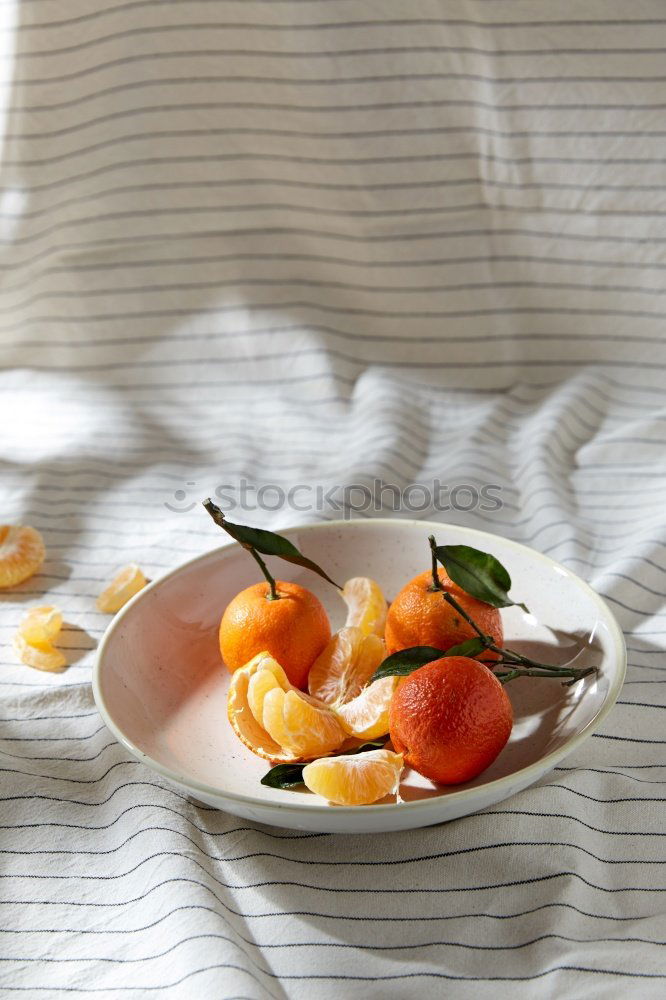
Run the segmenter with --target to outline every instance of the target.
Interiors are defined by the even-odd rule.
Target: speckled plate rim
[[[438,802],[450,804],[480,797],[481,792],[514,788],[517,782],[523,787],[547,773],[585,741],[599,728],[615,704],[626,677],[626,647],[623,633],[608,605],[594,589],[564,565],[528,546],[497,534],[447,523],[397,518],[375,518],[363,522],[335,520],[280,529],[281,534],[300,533],[316,533],[323,530],[344,529],[352,522],[355,526],[361,523],[369,531],[378,530],[385,526],[417,525],[432,534],[445,528],[479,540],[479,548],[500,538],[502,543],[567,575],[598,605],[601,616],[608,627],[618,665],[617,673],[596,716],[585,726],[556,750],[527,766],[498,779],[440,797],[373,805],[372,814],[409,810],[415,814],[433,812]],[[332,808],[325,803],[283,803],[225,791],[219,787],[198,781],[161,764],[134,744],[114,720],[105,702],[101,689],[101,674],[107,646],[129,610],[148,593],[187,568],[233,548],[237,544],[233,541],[186,561],[153,581],[135,595],[114,617],[98,646],[93,668],[92,686],[95,703],[105,724],[117,741],[128,750],[133,757],[166,779],[190,791],[264,810],[278,810],[286,814],[318,811],[325,812]],[[336,816],[355,815],[368,810],[369,806],[335,806]]]

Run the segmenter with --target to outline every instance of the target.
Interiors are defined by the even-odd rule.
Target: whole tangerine
[[[267,582],[256,583],[237,594],[225,609],[219,628],[219,645],[223,660],[231,672],[243,666],[261,651],[268,651],[283,668],[291,683],[298,688],[304,688],[311,665],[327,645],[331,637],[330,624],[325,609],[317,597],[304,587],[292,582],[276,581],[278,599],[270,599],[270,588]]]
[[[386,648],[389,655],[404,649],[416,646],[431,646],[444,651],[476,635],[475,631],[443,597],[441,592],[432,588],[432,571],[426,571],[410,580],[398,594],[388,609],[385,633]],[[469,595],[450,579],[443,568],[439,568],[438,576],[442,585],[479,626],[484,633],[491,635],[498,646],[503,645],[503,629],[499,610]],[[497,654],[488,651],[483,654],[485,659],[497,659]]]
[[[513,715],[511,704],[503,686],[490,670],[476,660],[466,657],[444,657],[427,664],[403,679],[393,697],[389,715],[390,737],[395,751],[404,754],[405,763],[426,777],[440,784],[459,784],[471,780],[487,768],[497,757],[507,742],[512,729]]]

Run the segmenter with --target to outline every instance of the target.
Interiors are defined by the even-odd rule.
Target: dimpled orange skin
[[[267,582],[257,583],[240,592],[228,605],[221,619],[219,631],[219,644],[223,660],[231,672],[243,666],[258,653],[266,650],[278,661],[294,686],[304,689],[311,665],[330,640],[331,635],[330,624],[324,607],[314,594],[295,583],[276,581],[279,600],[267,600],[270,589]]]
[[[388,655],[400,650],[416,646],[431,646],[444,651],[476,635],[470,625],[449,605],[445,602],[440,592],[431,590],[432,578],[431,571],[427,571],[412,579],[399,593],[389,607],[385,631],[385,639]],[[438,574],[442,584],[485,633],[492,635],[497,645],[503,645],[503,629],[499,610],[470,596],[450,580],[444,569],[440,567]],[[497,654],[484,652],[484,659],[498,659]]]
[[[459,784],[473,779],[488,767],[500,753],[510,736],[513,720],[511,703],[501,683],[484,665],[469,657],[448,657],[432,661],[403,679],[393,697],[389,714],[390,736],[395,751],[404,754],[405,763],[429,779],[444,785]]]

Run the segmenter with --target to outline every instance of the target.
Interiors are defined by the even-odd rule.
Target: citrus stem
[[[255,549],[250,546],[244,546],[251,554],[261,569],[264,576],[269,585],[270,591],[266,596],[268,600],[276,600],[280,599],[280,595],[278,594],[275,580],[269,571],[264,561]]]
[[[503,678],[497,675],[504,683],[518,676],[558,676],[573,678],[569,683],[574,683],[579,679],[595,671],[595,667],[578,670],[572,668],[562,667],[537,661],[514,650],[498,646],[491,637],[484,633],[454,597],[448,591],[442,590],[442,598],[457,611],[476,633],[486,649],[495,653],[501,658],[495,665],[518,666]]]
[[[259,566],[265,578],[269,585],[270,590],[267,599],[272,600],[279,600],[280,596],[277,591],[276,584],[265,563],[253,546],[246,542],[239,541],[243,548],[251,554]],[[235,539],[235,535],[230,530],[226,523],[224,515],[220,509],[209,498],[203,501],[203,505],[216,524],[228,533]]]
[[[510,649],[499,647],[492,643],[487,647],[492,651],[498,653],[502,658],[505,663],[518,665],[557,672],[561,670],[569,670],[574,668],[560,667],[538,661]]]
[[[451,605],[472,628],[487,648],[497,652],[497,649],[493,649],[493,642],[492,638],[484,633],[454,597],[447,591],[442,589],[442,595],[444,600]]]
[[[439,578],[438,567],[438,562],[436,554],[436,541],[434,535],[430,535],[428,539],[431,551],[432,567],[432,582],[428,589],[432,592],[439,591],[443,591],[443,586]]]
[[[506,673],[494,673],[503,685],[519,676],[540,677],[552,678],[556,676],[571,678],[563,683],[565,686],[569,686],[586,676],[596,671],[596,668],[591,667],[584,669],[578,670],[571,668],[562,668],[555,670],[552,668],[544,669],[526,668],[528,669],[516,668]]]

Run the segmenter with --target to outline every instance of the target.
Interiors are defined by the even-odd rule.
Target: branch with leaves
[[[268,597],[271,601],[280,599],[275,580],[269,571],[260,554],[278,557],[312,571],[340,590],[340,586],[320,567],[313,561],[306,557],[286,538],[269,530],[248,527],[228,521],[220,508],[209,498],[203,501],[203,505],[216,524],[220,527],[253,556],[270,587]]]
[[[431,590],[441,592],[442,598],[463,618],[477,635],[444,651],[431,646],[418,646],[398,651],[383,661],[374,673],[372,681],[393,675],[405,676],[429,662],[442,657],[466,656],[479,658],[485,651],[497,654],[494,660],[482,660],[503,684],[521,676],[559,678],[567,678],[563,682],[564,686],[569,686],[596,671],[597,667],[577,668],[543,663],[509,648],[499,646],[494,639],[483,631],[440,580],[438,563],[443,566],[450,579],[469,595],[496,608],[518,606],[527,612],[526,604],[510,599],[511,578],[504,566],[492,555],[466,545],[438,546],[433,535],[429,537],[432,560],[432,579]]]

